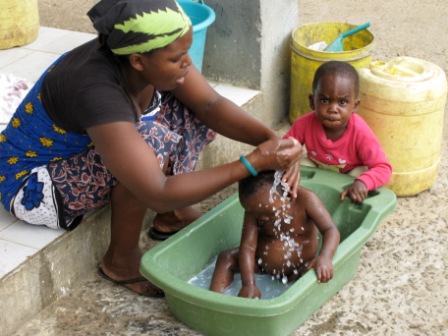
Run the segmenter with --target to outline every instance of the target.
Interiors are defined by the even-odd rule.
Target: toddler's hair
[[[346,62],[340,61],[328,61],[319,66],[315,73],[312,85],[313,92],[315,92],[320,81],[323,76],[328,75],[335,75],[352,79],[354,83],[355,91],[357,96],[359,92],[359,76],[357,70],[350,64]]]

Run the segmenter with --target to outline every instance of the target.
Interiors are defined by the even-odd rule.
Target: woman
[[[111,201],[111,242],[99,268],[101,276],[145,296],[160,296],[164,293],[139,275],[139,264],[142,253],[138,245],[144,215],[148,207],[158,213],[154,222],[159,231],[168,231],[173,222],[176,230],[196,219],[199,215],[189,207],[256,171],[268,169],[289,169],[284,177],[295,195],[298,182],[298,161],[301,155],[301,146],[293,139],[281,140],[269,129],[213,90],[193,66],[187,53],[192,41],[191,21],[174,0],[102,0],[87,13],[99,33],[99,39],[87,43],[65,54],[43,74],[19,107],[0,138],[0,189],[2,202],[6,209],[19,218],[30,223],[73,229],[85,213]],[[237,161],[204,171],[192,172],[202,148],[215,137],[215,132],[258,147],[253,152]]]

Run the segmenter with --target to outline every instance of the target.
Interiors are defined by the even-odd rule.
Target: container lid
[[[373,75],[386,79],[397,81],[410,82],[425,81],[434,76],[433,68],[430,65],[430,63],[420,59],[409,57],[396,57],[388,62],[376,61],[371,62],[369,67]]]

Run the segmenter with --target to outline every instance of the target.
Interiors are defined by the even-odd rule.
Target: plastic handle
[[[370,26],[370,22],[366,22],[368,23],[365,23],[352,29],[342,33],[341,34],[342,37],[346,37],[353,34],[365,29],[369,27]]]

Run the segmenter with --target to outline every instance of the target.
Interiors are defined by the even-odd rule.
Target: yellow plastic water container
[[[39,27],[39,23],[38,4],[37,0],[0,0],[0,49],[6,49],[31,43],[37,38]]]
[[[291,77],[289,118],[292,123],[300,116],[310,111],[308,95],[312,93],[312,81],[316,70],[323,63],[332,60],[346,61],[358,69],[362,67],[368,67],[372,60],[374,44],[374,37],[372,33],[367,30],[363,30],[353,35],[344,38],[343,43],[344,52],[328,52],[314,49],[309,47],[323,41],[327,46],[337,38],[339,34],[354,28],[358,25],[343,23],[329,23],[312,23],[301,26],[292,31],[291,50]]]
[[[438,66],[427,61],[411,57],[396,57],[387,62],[378,61],[372,62],[368,68],[360,69],[360,102],[359,113],[370,126],[380,141],[393,168],[392,179],[387,186],[399,196],[412,196],[430,188],[435,181],[440,163],[440,154],[442,138],[444,111],[447,95],[447,81],[444,71]]]

